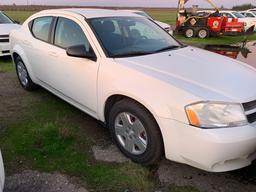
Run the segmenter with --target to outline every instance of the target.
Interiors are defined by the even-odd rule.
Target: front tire
[[[195,30],[192,28],[187,28],[186,30],[185,28],[184,34],[186,38],[193,38],[195,35]]]
[[[24,63],[20,57],[18,56],[15,60],[16,69],[16,73],[20,84],[23,88],[24,89],[28,91],[32,91],[38,88],[38,87],[31,79],[28,72],[26,67]]]
[[[109,115],[109,125],[111,134],[115,142],[122,153],[133,161],[137,163],[148,165],[157,163],[163,155],[163,142],[161,133],[159,128],[155,120],[149,111],[135,101],[127,99],[123,99],[115,104],[112,108]]]

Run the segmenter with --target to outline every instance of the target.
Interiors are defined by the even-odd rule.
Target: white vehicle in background
[[[10,50],[9,35],[12,30],[17,29],[21,26],[19,25],[13,21],[6,15],[2,12],[0,10],[0,56],[5,56],[10,55]]]
[[[256,8],[252,9],[246,10],[248,11],[256,13]]]
[[[220,55],[196,48],[183,45],[156,24],[143,16],[120,11],[96,9],[62,9],[43,11],[35,14],[25,21],[21,28],[12,32],[10,37],[11,43],[11,52],[20,84],[25,90],[32,91],[38,84],[59,97],[106,124],[116,144],[123,153],[135,162],[145,164],[151,164],[156,163],[164,156],[168,159],[209,171],[216,172],[230,171],[250,165],[256,157],[256,70],[246,64]]]
[[[254,28],[254,31],[256,31],[256,19],[252,18],[245,17],[245,16],[236,11],[220,11],[220,14],[223,16],[225,16],[228,17],[231,21],[233,18],[237,18],[239,22],[244,22],[245,26],[245,31],[250,30],[248,29]]]
[[[240,11],[239,13],[246,17],[252,18],[256,18],[256,12],[248,11]]]
[[[3,161],[1,153],[1,150],[0,153],[0,192],[2,192],[4,187],[5,174],[4,171]]]
[[[169,24],[155,20],[149,15],[145,12],[140,10],[121,10],[123,11],[131,13],[134,13],[145,17],[149,19],[150,19],[156,23],[161,27],[166,30],[166,31],[172,35],[173,35],[173,31],[171,26]]]

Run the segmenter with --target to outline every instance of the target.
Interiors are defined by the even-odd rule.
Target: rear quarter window
[[[53,17],[41,17],[33,20],[33,22],[32,26],[31,31],[35,38],[39,39],[40,40],[48,42],[49,38],[50,31],[51,27],[51,24],[53,20]]]

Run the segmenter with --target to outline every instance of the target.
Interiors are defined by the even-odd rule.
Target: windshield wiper
[[[153,53],[151,52],[138,51],[136,52],[130,52],[122,54],[116,54],[112,55],[112,57],[117,58],[127,57],[140,56],[151,54]]]
[[[173,45],[171,46],[167,46],[169,47],[162,48],[158,50],[150,52],[138,51],[131,52],[120,54],[113,54],[112,57],[115,58],[130,57],[136,56],[140,56],[152,54],[162,52],[164,51],[176,49],[186,47],[186,45]]]
[[[161,52],[175,49],[182,48],[183,46],[172,45],[172,46],[165,47],[158,50],[154,51],[154,53],[158,53]]]

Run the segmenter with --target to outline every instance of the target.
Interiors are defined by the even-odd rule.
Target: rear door
[[[44,71],[44,66],[47,61],[48,49],[49,51],[50,45],[50,38],[51,28],[54,22],[55,18],[50,16],[46,16],[42,17],[39,17],[33,20],[30,24],[31,35],[29,33],[28,37],[22,40],[22,44],[26,52],[27,56],[32,68],[32,70],[37,79],[41,79],[47,75]]]

